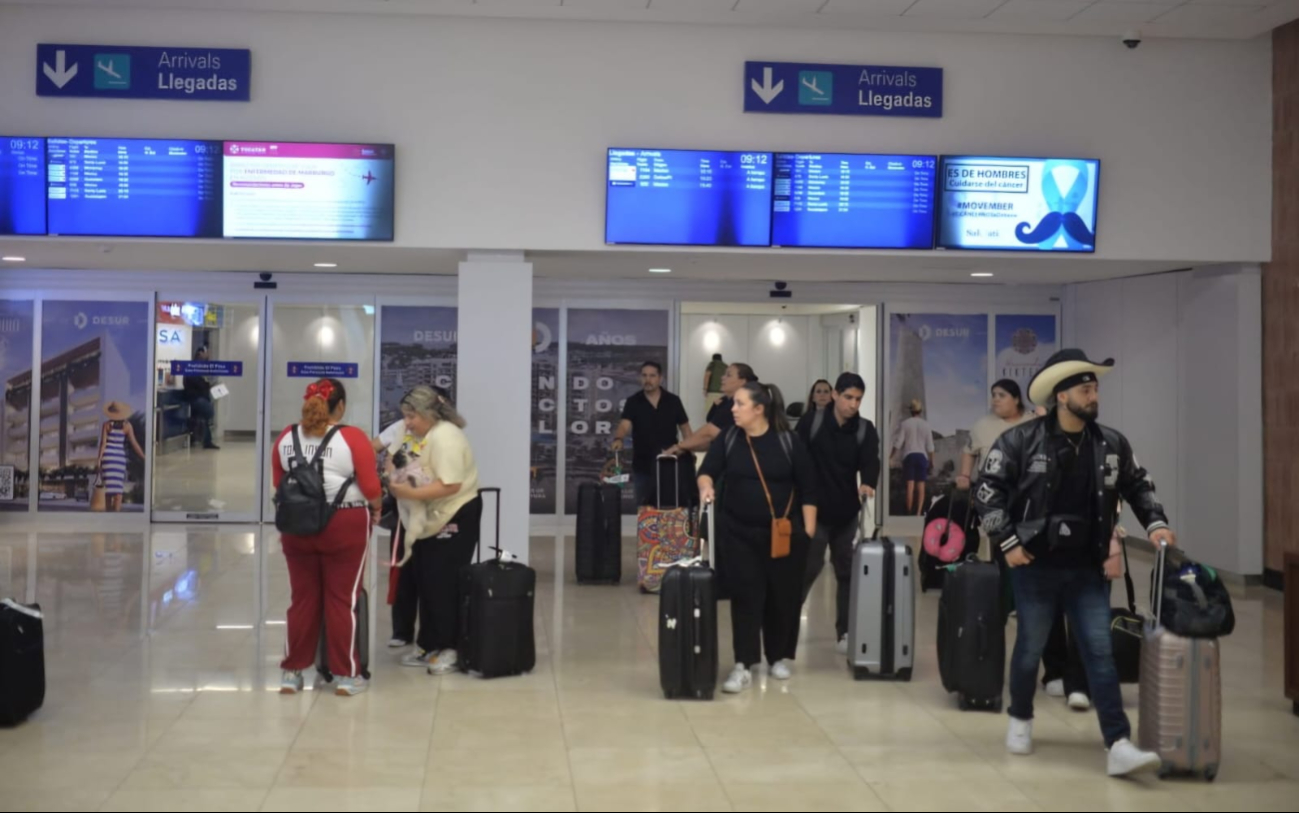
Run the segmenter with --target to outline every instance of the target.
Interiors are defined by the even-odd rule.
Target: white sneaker
[[[769,676],[774,679],[780,681],[789,681],[792,677],[792,667],[788,660],[782,660],[771,666],[769,670]]]
[[[1032,721],[1019,720],[1014,717],[1010,718],[1006,742],[1007,751],[1013,755],[1025,756],[1033,754],[1032,727]]]
[[[337,696],[348,697],[355,696],[367,690],[368,688],[368,680],[360,675],[355,677],[339,678],[335,680],[335,693]]]
[[[394,637],[388,642],[387,646],[392,649],[397,649],[404,648],[410,645],[412,641]]]
[[[428,668],[428,674],[435,676],[444,676],[452,673],[458,671],[458,655],[457,651],[448,649],[438,654],[435,660],[432,661]]]
[[[838,640],[836,647],[837,652],[842,655],[848,655],[848,641],[846,636],[841,636]]]
[[[751,671],[742,665],[737,665],[734,669],[723,685],[722,689],[724,693],[731,694],[738,694],[750,688],[752,684],[752,675]]]
[[[401,666],[415,668],[426,668],[432,665],[436,658],[436,653],[427,652],[418,648],[401,660]]]
[[[287,695],[292,695],[300,693],[304,690],[304,680],[303,673],[299,671],[284,670],[282,674],[282,678],[280,694]]]
[[[1158,754],[1141,750],[1128,739],[1122,739],[1113,744],[1109,750],[1107,774],[1112,777],[1132,776],[1137,774],[1156,771],[1161,767],[1162,761]]]
[[[1070,709],[1080,712],[1085,712],[1091,709],[1091,701],[1087,694],[1080,692],[1074,692],[1069,695],[1067,703]]]
[[[1063,680],[1054,680],[1049,682],[1045,686],[1045,691],[1048,696],[1054,698],[1065,698],[1065,689]]]

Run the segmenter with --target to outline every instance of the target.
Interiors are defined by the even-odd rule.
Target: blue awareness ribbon
[[[1020,223],[1016,230],[1016,237],[1024,244],[1037,245],[1044,250],[1051,250],[1062,235],[1070,249],[1076,251],[1095,248],[1095,235],[1077,211],[1090,191],[1091,172],[1088,162],[1079,160],[1053,159],[1043,165],[1042,194],[1045,203],[1050,210],[1036,226],[1030,229],[1028,222]],[[1062,194],[1054,175],[1054,169],[1066,167],[1077,170],[1077,176],[1067,193]]]

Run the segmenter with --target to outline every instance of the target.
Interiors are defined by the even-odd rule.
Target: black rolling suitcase
[[[707,548],[701,539],[701,554],[699,559],[668,568],[663,578],[660,592],[659,633],[659,657],[661,686],[666,699],[712,700],[717,687],[719,658],[718,643],[717,580],[707,558]],[[713,506],[706,506],[710,541],[713,536]]]
[[[479,495],[491,493],[496,496],[496,544],[492,549],[498,555],[495,560],[471,565],[460,573],[461,616],[458,655],[462,671],[485,678],[521,675],[535,668],[534,607],[537,572],[528,566],[505,559],[500,544],[500,488],[482,488]]]
[[[23,605],[8,599],[0,601],[0,725],[11,726],[21,723],[43,705],[46,690],[43,645],[43,617],[39,605]]]
[[[363,587],[359,592],[357,604],[354,611],[355,621],[355,645],[359,662],[360,675],[368,680],[370,676],[369,665],[369,618],[368,593]],[[332,682],[333,675],[329,668],[327,640],[325,624],[322,620],[316,663],[316,671],[325,682]]]
[[[576,576],[579,584],[620,584],[622,569],[621,516],[621,489],[615,485],[599,483],[586,483],[579,486],[576,543]]]
[[[938,657],[943,686],[949,692],[957,693],[961,710],[979,709],[997,712],[1001,711],[1005,676],[1006,647],[1000,570],[997,564],[971,558],[956,566],[948,574],[940,601],[938,633]]]

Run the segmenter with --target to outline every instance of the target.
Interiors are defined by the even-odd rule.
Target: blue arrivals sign
[[[287,375],[291,378],[321,378],[354,379],[359,377],[359,365],[354,363],[314,362],[294,362],[290,361],[287,366],[288,370]]]
[[[243,377],[243,362],[236,361],[200,360],[172,360],[171,365],[171,374],[180,376]]]
[[[764,113],[914,117],[941,118],[943,103],[943,68],[767,62],[745,62],[744,112]]]
[[[108,45],[75,45],[42,43],[37,45],[36,91],[39,96],[220,101],[250,101],[251,51],[246,49],[169,48]]]

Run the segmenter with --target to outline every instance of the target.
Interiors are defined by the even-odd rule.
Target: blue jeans
[[[1076,642],[1107,747],[1131,735],[1130,721],[1124,711],[1119,679],[1112,652],[1111,632],[1110,587],[1099,568],[1059,568],[1032,564],[1009,570],[1018,614],[1018,633],[1010,666],[1011,716],[1021,720],[1033,720],[1034,697],[1038,686],[1038,670],[1058,612],[1063,609]]]

